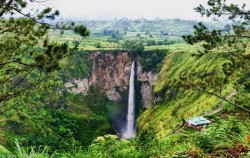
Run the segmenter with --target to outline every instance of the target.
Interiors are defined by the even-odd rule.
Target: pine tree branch
[[[44,25],[50,26],[52,29],[59,29],[53,25],[43,22],[39,21],[35,18],[23,13],[17,9],[13,7],[10,8],[16,11],[16,12],[26,17],[39,24]]]
[[[6,12],[7,11],[10,9],[11,5],[14,1],[15,0],[9,0],[9,2],[5,4],[2,4],[6,6],[0,6],[2,7],[0,11],[0,17],[2,17]]]

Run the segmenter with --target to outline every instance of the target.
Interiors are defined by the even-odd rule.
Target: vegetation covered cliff
[[[225,58],[218,56],[214,55],[198,58],[200,57],[194,57],[191,55],[201,48],[199,45],[195,46],[181,45],[172,45],[168,55],[163,62],[163,66],[160,71],[157,80],[153,83],[155,97],[161,98],[161,100],[155,103],[157,104],[151,107],[144,112],[138,119],[138,128],[142,130],[150,131],[155,134],[162,137],[167,135],[174,131],[183,120],[187,120],[189,117],[203,115],[219,107],[221,102],[221,100],[215,96],[190,89],[183,87],[180,78],[185,76],[189,74],[198,74],[202,75],[205,73],[221,73],[221,66],[226,60]],[[227,95],[233,90],[229,83],[228,85],[223,85],[224,89],[222,93],[223,97]]]

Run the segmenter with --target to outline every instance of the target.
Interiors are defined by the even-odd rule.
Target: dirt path
[[[223,100],[218,108],[209,112],[208,112],[201,116],[208,116],[213,115],[221,111],[221,109],[222,111],[226,103],[227,102]],[[228,100],[236,94],[236,90],[233,90],[230,94],[225,97],[226,100]]]
[[[203,117],[213,115],[221,111],[221,109],[222,111],[226,103],[227,102],[223,100],[217,109],[211,111],[206,113],[203,115],[200,116],[205,116]],[[185,120],[183,120],[183,122],[173,131],[173,135],[175,133],[177,133],[183,128],[185,124]],[[236,90],[233,90],[230,94],[225,97],[226,100],[228,100],[236,94]]]

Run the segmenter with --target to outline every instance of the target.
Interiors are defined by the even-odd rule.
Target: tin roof
[[[201,116],[197,117],[193,117],[191,118],[187,121],[188,123],[189,124],[195,126],[207,124],[208,124],[212,121],[210,121],[205,118]]]

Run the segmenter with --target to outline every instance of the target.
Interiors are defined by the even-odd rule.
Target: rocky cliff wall
[[[70,82],[66,83],[65,86],[70,89],[71,92],[76,93],[80,93],[87,94],[90,86],[94,86],[98,88],[102,91],[105,92],[108,98],[113,101],[118,102],[122,99],[122,93],[128,90],[130,71],[133,58],[130,57],[129,52],[122,51],[116,52],[98,52],[93,53],[89,53],[88,57],[92,66],[90,74],[88,78],[84,78],[74,79]],[[141,82],[140,87],[141,101],[142,105],[146,108],[151,105],[152,95],[151,96],[152,90],[152,86],[157,77],[152,71],[147,72],[143,72],[141,64],[138,62],[136,62],[136,78],[137,82]]]

